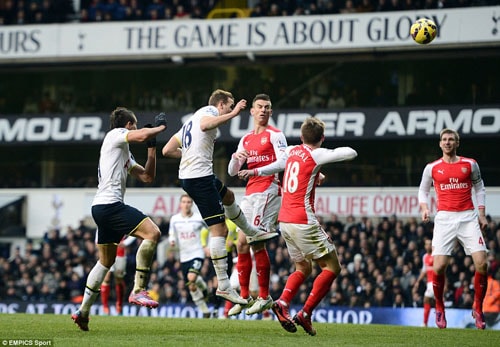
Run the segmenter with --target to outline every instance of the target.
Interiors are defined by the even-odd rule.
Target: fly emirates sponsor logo
[[[247,164],[253,163],[257,163],[266,162],[275,161],[274,155],[259,155],[258,152],[259,151],[251,150],[250,149],[249,156],[247,159]]]
[[[441,183],[440,186],[441,191],[447,190],[462,189],[467,189],[469,188],[469,184],[466,182],[459,182],[459,179],[457,178],[450,178],[449,181],[449,183]]]

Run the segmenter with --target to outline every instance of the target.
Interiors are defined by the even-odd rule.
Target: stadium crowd
[[[421,307],[426,284],[422,281],[418,290],[412,288],[421,270],[425,238],[432,236],[432,224],[425,225],[413,218],[404,221],[393,216],[378,219],[349,217],[344,221],[340,221],[335,214],[325,218],[320,217],[325,229],[332,237],[335,242],[343,268],[322,305],[361,307]],[[65,301],[80,302],[87,274],[96,260],[95,229],[83,220],[77,228],[67,227],[63,230],[48,230],[42,240],[27,240],[24,249],[20,248],[10,255],[5,248],[0,256],[0,301],[21,300],[27,302],[44,302]],[[169,242],[162,242],[159,247],[150,278],[150,293],[162,304],[189,303],[191,299],[182,276],[180,263],[174,250],[162,248]],[[446,307],[471,308],[473,301],[473,290],[471,280],[474,270],[471,258],[465,255],[461,247],[457,247],[447,274]],[[293,271],[283,238],[269,242],[268,248],[271,261],[271,296],[276,299],[281,292],[288,276]],[[488,216],[489,226],[485,233],[489,251],[488,259],[491,278],[500,281],[500,225]],[[126,284],[131,287],[135,268],[135,248],[139,245],[135,242],[128,251]],[[201,273],[208,281],[209,287],[215,292],[213,268],[207,257]],[[166,240],[168,232],[168,219],[155,218],[162,232],[162,240]],[[303,303],[310,288],[304,285],[296,299],[296,304]],[[212,295],[212,305],[220,305]]]
[[[7,25],[37,24],[71,22],[131,21],[140,20],[204,19],[217,4],[215,0],[99,0],[83,0],[79,1],[63,0],[0,0],[0,24]],[[247,1],[250,17],[304,15],[397,11],[424,9],[436,9],[475,6],[490,6],[498,4],[498,0],[347,0],[338,2],[333,0],[283,0],[273,1],[264,0],[260,1]]]

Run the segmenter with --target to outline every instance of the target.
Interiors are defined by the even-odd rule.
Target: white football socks
[[[103,265],[98,261],[92,269],[89,274],[87,279],[86,286],[84,292],[84,296],[79,310],[86,316],[88,316],[90,309],[92,305],[95,301],[100,291],[100,287],[109,269]]]
[[[214,267],[218,282],[218,289],[224,290],[228,288],[230,284],[227,272],[228,268],[227,260],[226,239],[220,236],[211,236],[209,242],[210,251],[211,257]]]

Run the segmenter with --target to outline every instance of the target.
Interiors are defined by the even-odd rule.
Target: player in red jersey
[[[252,101],[251,116],[253,117],[254,129],[241,138],[237,149],[228,166],[228,174],[235,177],[246,162],[248,170],[255,170],[277,161],[285,159],[285,150],[287,146],[287,141],[282,131],[269,125],[269,120],[272,115],[272,105],[270,97],[266,94],[257,94]],[[269,294],[270,264],[269,256],[264,242],[259,242],[249,245],[245,233],[238,233],[238,241],[237,245],[238,257],[237,268],[240,287],[240,296],[248,300],[248,305],[235,304],[229,312],[229,316],[239,314],[246,306],[248,315],[260,313],[271,307],[273,301]],[[267,230],[276,231],[277,218],[281,203],[281,195],[279,178],[277,173],[266,176],[253,176],[247,181],[245,195],[240,204],[242,210],[248,220],[256,226],[265,226]],[[255,302],[250,295],[249,287],[251,274],[253,265],[250,247],[253,251],[259,288],[259,294]]]
[[[457,240],[463,247],[467,255],[471,255],[476,272],[474,278],[474,308],[472,312],[477,329],[486,329],[482,307],[487,285],[487,251],[482,232],[488,225],[485,213],[485,190],[479,167],[476,160],[456,155],[459,144],[459,134],[453,129],[443,129],[440,133],[440,140],[439,144],[442,151],[442,158],[426,165],[419,188],[419,199],[422,220],[427,223],[430,219],[430,213],[428,205],[428,198],[431,185],[434,185],[437,201],[437,212],[434,222],[434,229],[432,242],[434,262],[433,287],[436,303],[436,325],[442,329],[446,327],[443,293],[445,282],[445,273],[452,251]],[[472,187],[474,190],[479,214],[476,212],[472,197]]]
[[[283,328],[290,332],[297,332],[296,324],[301,325],[309,335],[316,335],[316,331],[313,327],[311,319],[313,311],[329,291],[332,283],[339,273],[341,269],[335,246],[330,238],[323,229],[315,214],[314,200],[316,187],[321,177],[320,169],[323,164],[353,159],[357,156],[356,151],[349,147],[341,147],[333,150],[320,147],[324,140],[324,132],[325,124],[316,117],[308,117],[301,126],[301,133],[302,145],[287,147],[285,152],[287,157],[284,169],[282,206],[278,217],[281,232],[286,242],[289,255],[295,265],[296,269],[288,278],[284,289],[279,299],[274,302],[272,308]],[[321,271],[314,281],[312,289],[303,307],[292,319],[289,313],[289,305],[292,300],[305,280],[312,273],[312,260],[321,266]],[[258,170],[258,175],[267,175],[273,172],[271,167],[269,170],[263,168]],[[247,169],[239,175],[245,178],[253,173]]]
[[[420,281],[426,277],[427,279],[426,289],[424,294],[424,298],[423,302],[424,306],[424,326],[427,327],[428,325],[428,320],[430,313],[431,307],[433,303],[434,299],[433,282],[433,267],[432,244],[432,240],[426,238],[424,247],[426,252],[423,256],[422,259],[423,264],[421,272],[414,285],[414,290],[417,291],[419,287]]]

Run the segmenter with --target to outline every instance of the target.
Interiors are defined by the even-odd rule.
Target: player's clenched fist
[[[235,105],[234,110],[236,110],[238,113],[242,110],[246,108],[247,101],[244,99],[242,99]]]
[[[167,125],[167,116],[162,112],[155,116],[154,123],[155,127],[161,126],[161,125],[165,126],[166,129]]]

